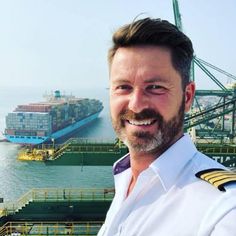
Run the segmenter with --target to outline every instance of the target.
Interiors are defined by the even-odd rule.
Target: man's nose
[[[128,109],[136,113],[138,113],[147,108],[149,108],[149,100],[147,96],[141,89],[136,89],[138,90],[134,90],[133,92],[130,96],[129,100]]]

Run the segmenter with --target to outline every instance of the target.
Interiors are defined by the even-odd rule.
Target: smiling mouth
[[[137,126],[148,126],[154,124],[156,121],[156,119],[147,119],[143,120],[126,120],[129,124]]]

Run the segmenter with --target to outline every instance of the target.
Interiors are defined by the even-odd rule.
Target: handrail
[[[64,152],[64,150],[66,150],[69,145],[69,143],[64,144],[60,149],[59,149],[54,152],[52,156],[47,159],[52,160],[57,159],[58,156]]]
[[[93,221],[85,222],[75,221],[71,222],[67,221],[54,221],[42,222],[36,221],[18,222],[12,221],[14,222],[8,222],[1,227],[0,230],[0,236],[7,235],[9,235],[19,233],[22,235],[34,234],[35,235],[97,235],[98,232],[103,223],[102,221]]]
[[[199,149],[200,151],[204,151],[204,153],[211,154],[219,154],[223,155],[228,154],[235,154],[235,152],[236,148],[233,149],[225,147],[226,148],[220,147],[222,148],[212,147],[200,147]]]
[[[126,148],[126,146],[114,141],[108,142],[109,141],[104,142],[100,141],[97,139],[92,140],[90,139],[72,138],[71,137],[70,142],[63,143],[65,144],[61,146],[61,148],[54,152],[47,160],[55,160],[59,158],[63,153],[68,152],[84,152],[89,153],[87,152],[100,153],[119,153],[121,152],[120,148],[122,147]],[[100,144],[98,145],[95,144]]]
[[[15,203],[6,203],[5,202],[4,207],[0,213],[0,217],[5,215],[12,214],[18,210],[19,210],[27,204],[32,201],[82,201],[86,200],[95,201],[110,201],[113,199],[114,195],[114,189],[80,189],[66,188],[62,189],[54,188],[47,188],[45,189],[33,189],[28,192],[24,195]]]
[[[120,153],[120,148],[118,147],[113,146],[115,145],[111,146],[81,146],[77,145],[79,146],[70,146],[69,149],[70,152],[90,152],[97,153],[95,152],[103,153],[101,152],[108,153],[106,152],[112,153],[110,152],[117,153],[119,151]]]
[[[95,143],[102,144],[114,144],[114,140],[110,138],[105,139],[103,138],[104,139],[92,138],[71,138],[64,143],[65,144],[97,144]]]
[[[60,155],[64,153],[68,148],[68,151],[85,152],[113,152],[117,153],[116,144],[116,142],[109,140],[90,139],[84,138],[70,138],[69,140],[62,145],[61,145],[59,149],[54,152],[53,155],[48,158],[48,160],[54,160],[60,157]],[[99,144],[99,146],[93,146],[91,145],[96,145],[94,144]],[[76,143],[76,147],[72,146]],[[83,145],[84,146],[79,146],[79,145]],[[87,144],[88,146],[85,145]]]
[[[14,203],[8,202],[4,204],[4,208],[2,212],[2,215],[0,213],[0,218],[1,216],[5,215],[12,214],[16,211],[20,209],[25,206],[25,205],[31,201],[32,201],[32,191],[30,191],[26,193],[15,202],[17,203]]]

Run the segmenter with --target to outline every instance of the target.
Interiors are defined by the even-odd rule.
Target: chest
[[[207,208],[209,207],[210,201],[206,201],[201,194],[194,193],[195,189],[193,185],[182,189],[174,187],[167,192],[157,191],[154,184],[151,189],[133,198],[132,197],[127,199],[119,206],[119,202],[115,200],[114,201],[109,213],[112,220],[109,224],[111,227],[107,229],[109,233],[107,235],[133,236],[154,235],[163,236],[170,235],[175,236],[190,236],[197,235],[197,233]]]

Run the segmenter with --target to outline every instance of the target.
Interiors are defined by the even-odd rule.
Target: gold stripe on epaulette
[[[213,178],[221,175],[225,173],[225,170],[221,171],[213,171],[209,173],[202,174],[201,177],[201,178],[206,180],[212,178],[213,176]]]
[[[233,182],[236,182],[236,173],[234,177],[229,177],[218,181],[214,183],[214,187],[215,186],[218,188],[223,186],[223,188],[225,184]]]
[[[225,190],[224,186],[229,183],[235,182],[236,184],[236,173],[231,171],[220,169],[206,169],[208,170],[204,170],[197,173],[196,174],[197,177],[208,182],[218,188],[219,190],[224,191],[226,191]]]

